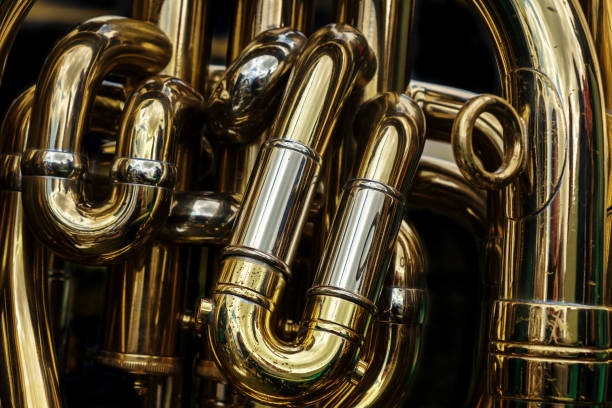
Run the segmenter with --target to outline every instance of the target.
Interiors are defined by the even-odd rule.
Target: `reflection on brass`
[[[612,186],[612,8],[607,0],[472,0],[465,3],[485,25],[497,58],[502,93],[496,97],[410,79],[413,29],[419,16],[413,0],[337,0],[327,6],[336,22],[314,30],[315,0],[234,0],[225,61],[208,62],[213,41],[212,19],[217,17],[211,0],[134,0],[132,18],[105,16],[85,21],[61,39],[50,52],[35,84],[14,101],[0,129],[0,233],[2,237],[2,267],[0,271],[0,405],[19,407],[60,407],[62,394],[57,368],[95,359],[95,367],[124,375],[141,406],[172,407],[198,402],[199,406],[388,407],[405,405],[427,338],[426,251],[403,208],[417,206],[440,212],[468,226],[481,246],[481,314],[467,317],[480,323],[467,406],[482,408],[604,408],[612,403],[610,373],[612,292],[610,269]],[[69,321],[48,316],[47,293],[62,259],[92,264],[110,264],[100,349],[75,357],[64,343]],[[16,33],[33,0],[0,1],[0,65],[3,69]],[[51,306],[69,307],[57,297]]]
[[[28,133],[34,89],[30,88],[17,98],[7,113],[0,132],[2,151],[2,172],[0,176],[0,203],[2,211],[0,230],[2,241],[2,291],[0,297],[0,368],[2,381],[0,381],[0,399],[3,405],[15,407],[61,407],[61,399],[52,336],[47,316],[46,285],[47,252],[30,232],[22,209],[21,176],[19,166]]]

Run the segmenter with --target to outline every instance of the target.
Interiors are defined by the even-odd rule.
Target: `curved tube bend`
[[[299,236],[288,219],[283,216],[311,198],[294,197],[308,188],[312,189],[314,177],[303,177],[296,186],[288,198],[271,197],[267,186],[286,184],[290,165],[267,160],[272,154],[262,153],[230,246],[226,249],[222,273],[214,292],[215,311],[209,328],[210,340],[215,357],[228,380],[251,397],[268,404],[302,406],[321,401],[337,391],[337,382],[353,371],[381,289],[383,273],[388,266],[399,227],[404,194],[415,172],[424,141],[424,117],[417,105],[404,96],[387,93],[367,104],[359,115],[365,119],[355,127],[368,142],[356,178],[347,184],[313,286],[309,291],[307,305],[296,342],[288,343],[279,340],[274,330],[274,311],[290,271],[289,266],[293,247]],[[286,143],[302,134],[302,128],[294,122],[313,107],[303,104],[302,111],[283,103],[283,113],[290,112],[288,116],[280,116],[273,129],[280,129],[290,137],[269,143],[285,143],[296,150],[298,145]],[[280,227],[265,236],[257,233],[273,219]],[[299,72],[304,66],[299,63],[291,79],[305,77]],[[302,168],[307,168],[303,160],[300,164],[288,151],[287,158]],[[294,88],[291,80],[286,96],[300,94]],[[303,139],[316,147],[323,143],[315,139]],[[319,98],[313,98],[311,104],[324,102]],[[306,206],[300,210],[302,220]],[[256,214],[250,220],[247,214]]]
[[[577,0],[473,0],[473,6],[486,24],[497,53],[503,93],[525,122],[529,141],[526,171],[506,189],[502,204],[504,209],[502,262],[500,268],[500,295],[493,307],[489,337],[489,394],[496,404],[540,404],[565,406],[606,404],[610,401],[607,384],[610,377],[610,328],[601,329],[599,322],[610,321],[612,309],[604,294],[607,278],[604,269],[604,252],[606,144],[601,78],[593,45]]]
[[[115,17],[104,17],[85,22],[57,44],[41,72],[34,99],[30,139],[22,163],[25,210],[41,240],[56,249],[60,254],[86,262],[109,262],[146,241],[167,215],[175,171],[174,165],[169,163],[173,156],[173,143],[177,130],[177,117],[190,111],[197,96],[178,80],[158,79],[146,83],[132,95],[126,105],[114,164],[112,169],[113,189],[108,199],[98,205],[87,202],[82,193],[81,176],[85,173],[86,161],[79,153],[86,116],[96,88],[108,72],[150,74],[161,69],[168,61],[170,49],[167,39],[156,27],[148,23]]]
[[[350,371],[359,349],[359,340],[340,325],[333,325],[333,331],[322,330],[314,324],[303,326],[303,334],[295,344],[284,343],[277,336],[272,315],[288,277],[295,250],[320,173],[321,160],[344,100],[356,86],[361,86],[371,78],[375,66],[372,52],[363,37],[351,27],[339,24],[328,26],[316,32],[307,42],[290,76],[279,114],[270,131],[271,137],[261,151],[231,239],[231,245],[225,249],[220,278],[212,293],[216,307],[209,329],[211,348],[219,365],[230,382],[253,398],[271,404],[310,402],[323,398],[333,391],[334,380]],[[341,321],[350,327],[353,317],[360,327],[367,324],[369,314],[362,307],[344,299],[321,296],[310,296],[322,300],[317,306],[311,301],[311,306],[323,313],[334,313],[333,305],[346,305],[348,322]],[[314,310],[307,315],[316,316]]]

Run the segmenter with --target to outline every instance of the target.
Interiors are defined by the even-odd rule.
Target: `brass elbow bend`
[[[85,22],[57,44],[47,61],[38,81],[34,98],[30,135],[22,163],[25,210],[41,240],[52,246],[64,256],[87,262],[109,262],[146,241],[168,213],[175,170],[170,162],[173,157],[173,140],[179,129],[176,118],[190,111],[199,101],[194,92],[177,80],[159,78],[146,83],[132,95],[126,105],[115,161],[112,170],[113,188],[109,198],[100,204],[89,203],[83,197],[81,179],[86,169],[86,160],[79,152],[87,114],[96,88],[108,72],[151,74],[162,69],[170,57],[170,47],[166,38],[156,27],[148,23],[113,17],[104,17]]]
[[[323,152],[340,103],[354,82],[364,83],[371,75],[372,54],[361,36],[347,26],[337,25],[321,29],[309,40],[291,75],[280,113],[271,130],[272,140],[268,141],[261,153],[230,244],[226,249],[220,278],[214,290],[215,309],[209,329],[212,350],[225,376],[250,397],[272,405],[289,404],[301,406],[322,400],[335,391],[337,379],[350,375],[357,360],[382,282],[383,272],[388,265],[394,239],[398,229],[405,187],[413,175],[423,144],[424,119],[421,110],[405,96],[386,94],[373,101],[362,114],[370,118],[360,130],[371,136],[357,178],[348,184],[313,286],[308,293],[308,302],[297,340],[291,344],[281,341],[275,333],[274,311],[289,276],[293,254],[319,172],[318,158]]]

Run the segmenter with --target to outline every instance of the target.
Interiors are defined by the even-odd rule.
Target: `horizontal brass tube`
[[[225,245],[229,242],[239,207],[239,202],[234,196],[222,193],[206,192],[193,193],[188,192],[174,194],[169,216],[161,231],[160,239],[169,242],[185,244],[206,244]]]
[[[109,199],[94,206],[83,199],[81,179],[87,161],[79,154],[84,112],[92,99],[92,91],[106,72],[126,72],[142,69],[143,73],[158,70],[167,62],[169,47],[166,39],[155,27],[147,23],[113,17],[96,19],[82,25],[58,44],[41,73],[34,101],[31,136],[23,161],[24,193],[28,198],[25,211],[37,226],[36,233],[43,241],[52,245],[59,254],[86,262],[108,262],[145,243],[167,214],[175,175],[174,156],[174,140],[179,129],[172,126],[178,116],[192,116],[201,100],[192,90],[179,81],[160,78],[146,83],[132,95],[126,105],[115,159],[111,171],[112,187]],[[64,72],[71,69],[82,72],[82,80],[71,86],[72,77],[63,79]],[[79,95],[65,100],[61,96],[66,92]],[[55,111],[48,106],[58,106]]]
[[[29,232],[22,208],[22,203],[19,164],[26,141],[30,119],[34,88],[31,87],[17,98],[9,109],[0,129],[1,154],[0,159],[0,209],[3,215],[0,230],[2,246],[1,266],[2,286],[0,302],[0,369],[2,380],[0,384],[0,399],[3,405],[14,407],[61,407],[61,398],[53,342],[47,316],[46,277],[46,250]]]
[[[369,313],[361,306],[344,299],[325,296],[312,296],[314,309],[305,313],[313,323],[307,323],[297,344],[285,344],[276,335],[272,314],[287,279],[295,249],[319,175],[320,157],[324,152],[343,101],[356,86],[363,86],[373,74],[373,56],[363,37],[353,29],[344,25],[330,25],[318,31],[309,39],[290,76],[279,114],[270,131],[271,138],[260,154],[230,244],[226,249],[220,277],[213,291],[215,309],[209,329],[211,349],[224,374],[233,385],[249,396],[262,402],[276,404],[314,402],[331,393],[337,376],[348,373],[359,349],[359,342],[348,328],[356,324],[359,328],[367,326]],[[340,320],[327,331],[316,328],[317,315],[331,322]]]

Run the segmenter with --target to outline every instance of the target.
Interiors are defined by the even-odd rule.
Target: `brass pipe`
[[[6,62],[18,30],[27,14],[36,0],[13,0],[11,1],[3,1],[0,5],[0,80],[2,79]]]
[[[233,63],[229,66],[211,94],[207,103],[208,124],[211,132],[217,135],[224,144],[239,144],[250,143],[259,139],[275,115],[278,104],[283,92],[289,72],[306,39],[301,33],[287,28],[270,29],[260,34],[246,46]]]
[[[235,18],[229,40],[227,58],[227,65],[231,64],[248,44],[258,35],[267,30],[285,27],[292,27],[299,31],[310,32],[309,26],[312,22],[314,11],[314,0],[235,0],[236,7]],[[245,194],[248,182],[261,146],[266,137],[264,133],[255,135],[251,144],[237,145],[221,149],[219,157],[218,191],[225,193],[235,194],[241,198]],[[275,111],[278,106],[268,106],[269,110]]]
[[[152,25],[132,20],[113,17],[103,17],[84,23],[59,42],[50,55],[39,77],[34,98],[30,136],[22,164],[25,204],[24,210],[36,228],[37,236],[61,255],[89,262],[105,262],[113,260],[150,239],[151,232],[161,224],[168,210],[175,173],[174,166],[169,162],[173,156],[172,141],[167,139],[163,133],[152,139],[147,131],[135,131],[129,126],[133,119],[125,116],[112,172],[113,184],[110,197],[102,203],[93,205],[82,200],[80,179],[86,168],[86,160],[79,152],[86,115],[96,87],[108,72],[132,72],[140,70],[139,75],[155,73],[168,61],[169,46],[164,35]],[[148,109],[154,119],[147,125],[155,125],[165,120],[164,113],[168,108],[160,104],[130,108]]]
[[[61,399],[51,331],[48,323],[46,297],[46,250],[31,234],[26,226],[27,221],[22,210],[20,160],[25,146],[29,125],[34,88],[30,88],[19,96],[10,107],[0,130],[0,141],[2,148],[0,175],[0,203],[3,216],[0,225],[3,246],[1,269],[6,276],[0,300],[0,347],[2,379],[0,383],[0,401],[8,407],[61,407]]]
[[[570,407],[577,403],[598,406],[609,402],[606,384],[609,375],[609,335],[599,324],[609,320],[610,310],[603,292],[606,279],[604,271],[605,173],[607,169],[606,156],[605,126],[601,82],[594,48],[577,2],[565,1],[503,0],[474,0],[472,4],[487,26],[496,51],[504,95],[520,114],[525,123],[530,138],[526,172],[506,189],[502,208],[505,208],[500,293],[492,311],[489,344],[489,393],[496,406],[550,404]]]
[[[606,246],[605,257],[607,276],[612,276],[612,266],[609,260],[610,254],[612,251],[612,241],[611,237],[612,233],[612,49],[609,47],[612,42],[612,7],[608,1],[597,0],[581,1],[582,7],[590,27],[591,34],[594,42],[602,77],[604,104],[605,102],[605,112],[608,148],[608,184],[606,208],[606,224],[605,228]],[[612,283],[605,281],[606,288],[604,290],[606,300],[605,304],[612,304]]]
[[[312,292],[309,312],[300,341],[294,344],[284,344],[275,334],[272,313],[281,295],[312,195],[319,172],[321,155],[325,150],[342,102],[355,86],[363,86],[372,75],[375,66],[371,51],[362,36],[346,25],[330,25],[316,32],[308,41],[291,74],[279,114],[270,131],[271,138],[263,149],[238,218],[230,246],[226,248],[220,277],[213,291],[215,309],[209,329],[209,337],[215,358],[229,381],[247,395],[262,402],[275,404],[313,402],[329,394],[336,378],[349,372],[359,347],[351,326],[358,333],[367,326],[369,312],[362,306],[344,299]],[[316,315],[340,312],[344,318],[330,327],[335,332],[323,331],[318,326],[323,320],[336,321],[336,317]],[[368,191],[355,185],[355,193]],[[335,311],[334,306],[342,306],[343,312]],[[400,134],[405,138],[413,138],[413,134]],[[367,177],[371,168],[361,170]],[[323,285],[327,277],[320,277],[319,282]]]
[[[103,345],[97,356],[99,362],[128,372],[142,405],[160,398],[173,402],[179,393],[175,388],[182,369],[182,358],[178,354],[178,323],[177,316],[182,308],[189,248],[182,248],[170,242],[161,242],[157,232],[156,240],[123,263],[114,267],[110,279]],[[211,1],[197,0],[163,1],[138,1],[134,3],[134,17],[155,23],[169,38],[172,50],[169,62],[159,75],[148,81],[153,87],[140,86],[135,93],[141,93],[140,106],[165,106],[163,116],[150,129],[163,132],[165,137],[177,142],[177,178],[174,189],[178,192],[193,190],[197,185],[198,163],[201,143],[207,143],[200,138],[204,120],[204,100],[192,86],[201,89],[204,85],[205,72],[201,70],[207,66],[210,47],[210,21]],[[147,110],[125,112],[126,117],[134,119],[134,129],[143,128],[142,119],[152,116]],[[160,90],[170,86],[174,91],[162,99]],[[182,195],[174,193],[172,199],[172,207]]]
[[[360,362],[365,372],[364,376],[358,384],[346,384],[343,391],[337,397],[325,403],[325,407],[369,408],[398,406],[405,399],[409,384],[414,371],[420,349],[427,300],[424,280],[425,274],[425,259],[419,238],[412,227],[403,221],[395,245],[394,256],[389,268],[382,293],[377,305],[378,311],[372,330],[366,342],[364,357]]]

